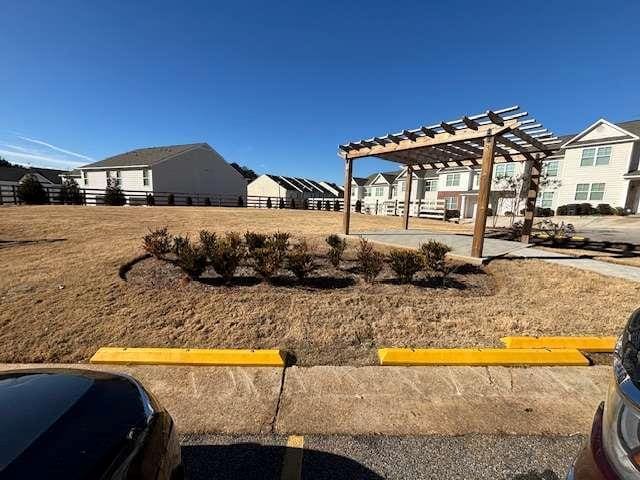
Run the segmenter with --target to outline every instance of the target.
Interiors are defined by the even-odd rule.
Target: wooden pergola
[[[527,162],[525,171],[530,172],[524,226],[521,240],[528,243],[534,216],[536,199],[538,191],[542,160],[558,149],[561,141],[538,122],[517,106],[496,110],[489,110],[484,113],[395,133],[347,143],[339,146],[339,154],[345,161],[344,210],[344,233],[349,235],[351,210],[351,191],[353,160],[368,157],[377,157],[407,166],[403,215],[403,227],[408,230],[412,176],[414,170],[465,166],[469,167],[480,166],[481,170],[475,223],[471,253],[472,257],[482,257],[487,215],[494,163],[513,162]]]

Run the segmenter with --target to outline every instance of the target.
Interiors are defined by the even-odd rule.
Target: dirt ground
[[[389,346],[462,346],[499,345],[499,337],[506,335],[609,335],[618,333],[635,307],[640,285],[533,260],[495,260],[483,272],[458,273],[449,288],[414,285],[401,286],[384,281],[369,286],[357,280],[339,283],[340,288],[327,288],[321,283],[301,286],[285,282],[274,286],[254,283],[229,287],[198,282],[182,283],[174,267],[151,259],[134,264],[125,281],[118,277],[119,266],[141,254],[141,236],[150,228],[167,225],[172,233],[197,233],[202,227],[219,232],[230,230],[284,231],[307,236],[321,245],[323,236],[340,230],[342,215],[332,212],[174,207],[52,207],[0,207],[0,362],[84,362],[101,346],[174,346],[183,347],[284,348],[291,351],[301,365],[375,363],[375,348]],[[353,230],[398,228],[399,218],[354,215]],[[455,231],[466,227],[426,220],[412,220],[412,228]]]

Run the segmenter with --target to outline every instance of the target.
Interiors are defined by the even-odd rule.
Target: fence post
[[[420,212],[421,208],[422,198],[418,198],[417,211],[415,216],[418,217],[420,217]]]
[[[18,205],[18,199],[17,195],[16,186],[14,185],[12,185],[12,192],[13,200],[15,205]]]
[[[375,215],[378,215],[378,201],[376,198],[375,209]]]
[[[398,215],[397,211],[398,213],[398,201],[396,198],[394,206],[394,216],[397,216]]]

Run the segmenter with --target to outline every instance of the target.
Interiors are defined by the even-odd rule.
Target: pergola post
[[[524,168],[529,171],[529,183],[527,191],[524,222],[520,241],[523,243],[529,243],[530,239],[533,222],[535,214],[535,208],[537,196],[539,189],[541,170],[541,163],[539,154],[536,154],[535,158],[527,161],[531,163]]]
[[[494,159],[495,135],[485,137],[484,142],[482,157],[481,173],[479,183],[479,191],[477,205],[477,210],[472,243],[471,256],[481,258],[483,252],[484,236],[486,224],[492,177]]]
[[[403,219],[403,226],[406,231],[409,225],[409,215],[411,194],[412,182],[412,176],[413,168],[411,165],[407,165],[407,169],[405,179],[405,194],[404,198]]]
[[[345,158],[345,172],[344,195],[343,229],[345,235],[349,235],[350,227],[350,215],[351,211],[350,207],[351,199],[352,177],[352,164],[353,160],[350,158]]]

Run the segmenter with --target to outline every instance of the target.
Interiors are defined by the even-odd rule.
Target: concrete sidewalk
[[[611,372],[610,366],[513,368],[497,367],[312,367],[268,368],[141,366],[3,364],[0,369],[62,367],[91,369],[126,373],[139,379],[171,413],[181,433],[291,434],[408,435],[512,434],[525,435],[566,435],[588,432],[596,406],[604,399]]]
[[[640,282],[640,268],[585,258],[578,258],[568,255],[536,248],[529,248],[515,251],[510,253],[510,256],[520,258],[539,259],[547,262],[593,272],[608,276],[620,278],[631,281]]]
[[[422,244],[432,240],[438,241],[446,244],[452,249],[450,255],[454,257],[460,257],[466,260],[470,260],[471,247],[473,238],[471,234],[460,234],[430,233],[423,230],[389,230],[385,231],[369,231],[354,233],[349,236],[360,237],[371,241],[394,246],[409,248],[418,248]],[[528,248],[530,245],[514,241],[489,238],[485,238],[484,242],[483,257],[485,260],[501,256]]]

